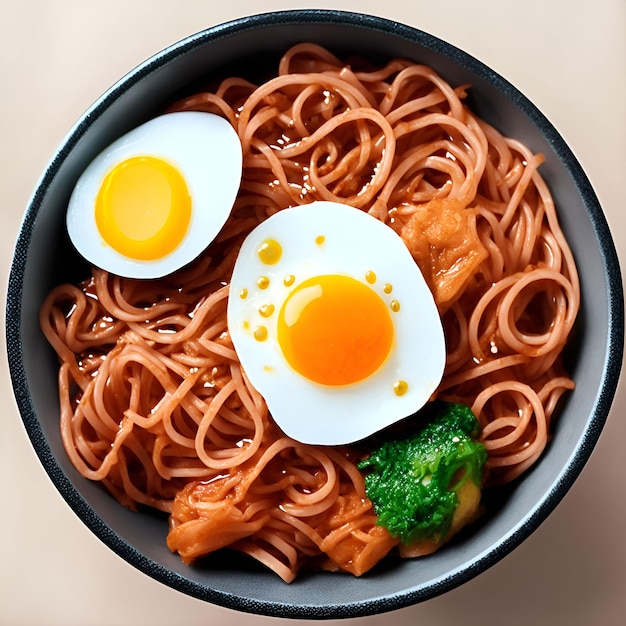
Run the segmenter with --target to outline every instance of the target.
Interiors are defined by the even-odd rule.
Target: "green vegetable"
[[[468,407],[461,404],[441,403],[436,406],[434,418],[420,431],[406,438],[385,442],[357,466],[368,472],[365,478],[366,492],[373,504],[378,517],[378,524],[386,528],[392,536],[397,537],[406,545],[422,540],[442,541],[450,529],[453,516],[459,502],[457,491],[465,481],[472,480],[479,487],[481,483],[483,467],[487,457],[485,447],[476,440],[480,432],[479,422]]]

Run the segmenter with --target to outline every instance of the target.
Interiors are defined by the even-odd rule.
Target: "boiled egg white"
[[[242,172],[242,148],[236,132],[227,120],[217,115],[200,112],[176,112],[159,116],[130,131],[107,147],[89,164],[80,177],[70,198],[66,219],[68,234],[79,253],[96,266],[121,276],[137,278],[153,278],[167,275],[192,261],[215,238],[230,214],[238,191]]]
[[[427,402],[441,380],[446,356],[442,324],[431,293],[419,269],[400,237],[390,227],[359,209],[331,202],[321,201],[285,209],[268,218],[248,235],[240,250],[232,275],[227,312],[229,332],[240,362],[253,386],[262,394],[276,423],[287,435],[303,443],[333,445],[351,443],[367,437],[416,412]]]

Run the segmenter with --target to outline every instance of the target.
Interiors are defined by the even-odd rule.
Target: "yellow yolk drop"
[[[278,241],[271,239],[267,239],[261,244],[257,250],[257,254],[261,262],[267,265],[273,265],[279,262],[282,255],[282,247]]]
[[[191,220],[192,204],[185,180],[176,168],[162,159],[150,156],[140,156],[127,159],[118,164],[107,174],[96,198],[95,217],[98,230],[107,244],[124,256],[139,260],[154,260],[162,258],[175,250],[185,237]]]
[[[322,275],[308,279],[296,287],[284,302],[279,315],[277,332],[278,342],[287,361],[293,369],[312,381],[329,386],[338,386],[352,384],[363,380],[375,372],[385,361],[391,349],[394,337],[394,327],[387,306],[377,293],[367,285],[351,277],[340,275]]]

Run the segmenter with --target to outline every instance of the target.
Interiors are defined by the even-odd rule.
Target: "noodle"
[[[242,79],[227,78],[211,92],[198,93],[176,103],[170,110],[200,110],[224,115],[238,132],[244,151],[243,179],[232,215],[217,239],[195,263],[167,278],[149,281],[123,279],[96,268],[81,286],[61,285],[51,292],[41,308],[41,327],[60,359],[59,381],[62,439],[71,461],[84,477],[101,481],[125,507],[151,506],[170,515],[169,547],[189,563],[218,548],[232,547],[262,562],[289,583],[304,566],[363,574],[400,543],[378,524],[356,464],[362,453],[350,447],[326,448],[303,445],[284,436],[272,422],[263,399],[250,384],[240,366],[228,334],[226,318],[229,279],[239,247],[248,232],[267,217],[284,208],[321,199],[342,202],[371,213],[394,229],[404,240],[432,290],[444,324],[448,355],[443,379],[435,397],[470,405],[482,425],[482,439],[488,451],[487,486],[507,483],[518,477],[537,460],[546,446],[558,399],[574,385],[561,366],[561,352],[573,327],[580,298],[575,262],[558,224],[554,202],[537,169],[543,159],[475,117],[465,105],[466,85],[453,89],[431,69],[399,58],[375,69],[356,62],[351,68],[320,47],[301,43],[281,58],[277,77],[258,87]]]

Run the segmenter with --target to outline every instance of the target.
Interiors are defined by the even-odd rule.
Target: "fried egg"
[[[242,172],[242,150],[238,136],[228,121],[217,115],[200,112],[178,112],[161,115],[132,130],[111,144],[90,163],[80,177],[70,198],[66,219],[68,234],[78,252],[96,266],[122,276],[136,278],[152,278],[164,276],[182,267],[196,258],[216,236],[228,218],[238,191]]]
[[[231,280],[227,313],[229,333],[242,366],[252,385],[263,395],[273,419],[287,435],[303,443],[335,445],[359,441],[418,411],[429,399],[442,378],[446,355],[442,324],[431,293],[419,269],[401,238],[388,226],[359,209],[332,202],[321,201],[282,210],[265,220],[246,237],[236,260]]]

